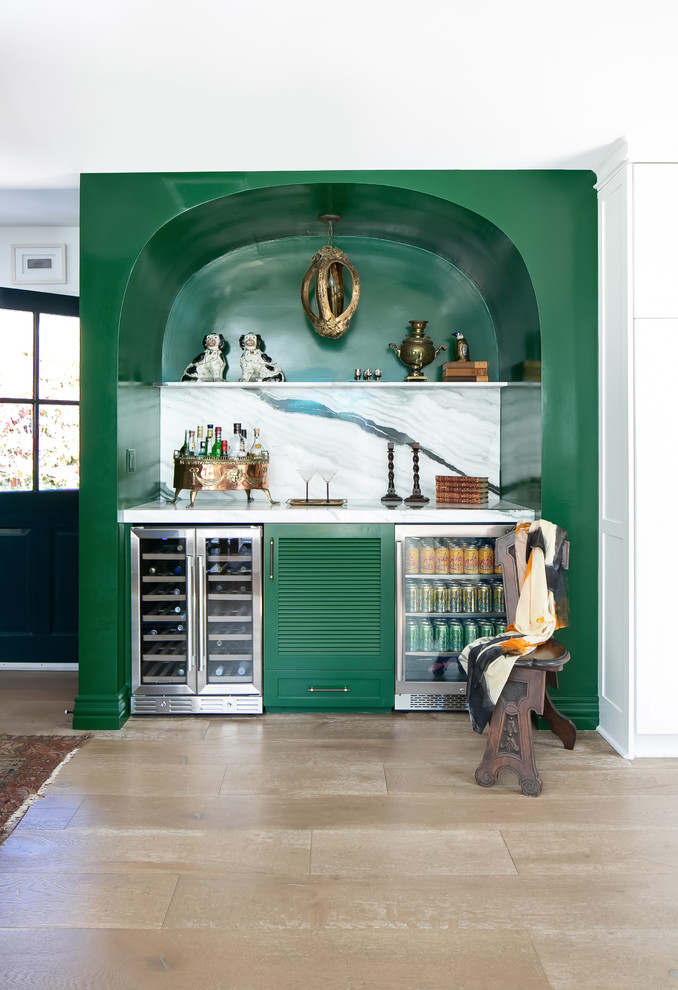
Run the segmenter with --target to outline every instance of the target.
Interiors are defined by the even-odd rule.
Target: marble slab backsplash
[[[488,477],[491,494],[499,494],[500,462],[500,387],[468,388],[389,387],[386,383],[359,385],[355,387],[296,387],[287,383],[281,386],[230,388],[204,386],[161,389],[161,483],[173,488],[173,451],[182,446],[185,430],[209,423],[222,428],[224,438],[230,440],[234,421],[242,424],[251,443],[254,427],[260,427],[262,443],[270,453],[269,486],[273,498],[282,501],[305,496],[305,485],[297,469],[337,470],[330,484],[330,498],[378,499],[387,492],[388,482],[387,441],[394,441],[395,490],[404,497],[412,493],[413,481],[412,441],[420,443],[419,470],[421,492],[435,502],[435,476],[453,474]],[[318,472],[309,484],[309,498],[325,498],[326,485]]]

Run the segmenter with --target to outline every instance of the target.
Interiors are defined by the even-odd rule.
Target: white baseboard
[[[68,670],[77,671],[79,667],[78,663],[56,663],[40,662],[32,663],[10,662],[4,662],[0,661],[0,670],[16,670],[35,671],[39,670],[43,671],[48,670],[61,671]]]

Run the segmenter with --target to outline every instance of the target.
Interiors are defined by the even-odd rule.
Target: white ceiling
[[[328,169],[599,168],[604,158],[626,146],[631,160],[678,161],[676,0],[325,0],[58,0],[4,1],[0,23],[0,225],[69,225],[78,223],[77,192],[80,172]]]

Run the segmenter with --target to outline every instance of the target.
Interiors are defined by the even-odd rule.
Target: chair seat
[[[516,659],[516,666],[531,667],[538,667],[544,669],[561,670],[565,663],[569,662],[570,656],[569,652],[562,643],[552,638],[536,647],[536,649],[526,656]]]

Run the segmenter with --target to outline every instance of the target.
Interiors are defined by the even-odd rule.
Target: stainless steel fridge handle
[[[192,671],[195,667],[195,633],[194,612],[193,608],[194,602],[195,558],[192,556],[187,556],[186,561],[186,632],[187,654],[187,671]]]
[[[206,634],[207,612],[206,583],[206,569],[205,558],[199,555],[196,557],[197,577],[197,593],[196,597],[197,607],[198,639],[198,671],[204,671],[206,663],[206,648],[207,638]]]
[[[272,581],[274,580],[274,541],[271,537],[270,541],[269,552],[269,580]]]

